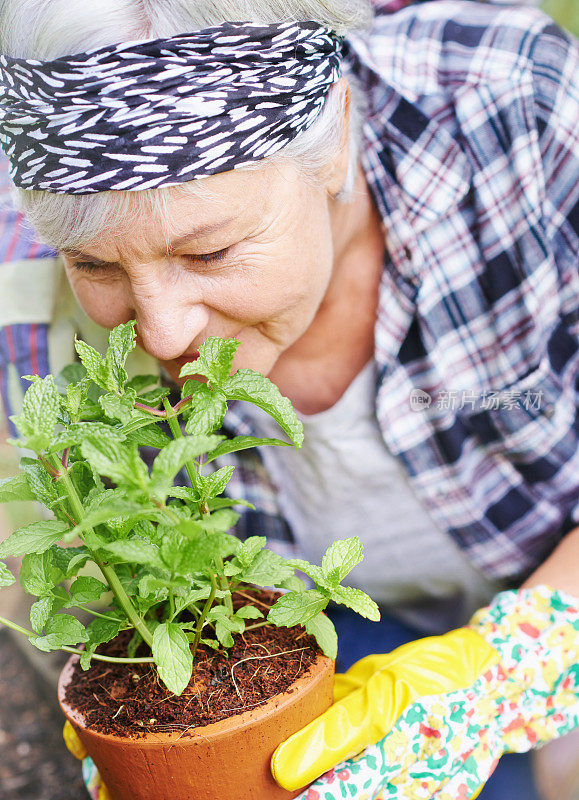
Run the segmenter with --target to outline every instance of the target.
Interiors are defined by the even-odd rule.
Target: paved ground
[[[2,630],[0,634],[0,800],[83,800],[88,797],[81,779],[79,762],[70,755],[64,745],[61,734],[63,718],[55,703],[53,690],[31,665],[6,631]]]

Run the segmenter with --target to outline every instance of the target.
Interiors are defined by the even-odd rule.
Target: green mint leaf
[[[293,568],[298,570],[309,576],[319,587],[328,588],[328,583],[325,574],[321,568],[306,561],[301,559],[291,559],[289,562]]]
[[[0,588],[7,587],[13,584],[16,579],[12,573],[4,563],[0,561]]]
[[[231,339],[222,339],[218,337],[209,337],[199,348],[199,358],[193,362],[185,365],[181,371],[180,378],[192,375],[201,375],[207,378],[210,382],[220,386],[229,376],[232,368],[234,357],[240,344],[239,340]]]
[[[108,373],[112,376],[118,391],[122,392],[127,381],[127,374],[124,368],[128,356],[134,348],[136,343],[135,324],[135,319],[129,322],[118,326],[111,330],[109,337],[109,346],[105,358],[105,362]]]
[[[335,661],[337,656],[338,638],[333,623],[325,614],[321,613],[305,622],[305,628],[307,633],[314,636],[319,646],[325,655]]]
[[[362,616],[374,621],[380,621],[380,612],[378,607],[373,600],[361,590],[347,586],[337,586],[331,590],[331,599],[335,602],[346,606]]]
[[[210,434],[217,430],[221,425],[227,409],[227,403],[223,395],[218,391],[212,390],[207,384],[192,380],[187,380],[183,388],[183,393],[185,397],[192,395],[192,400],[186,424],[186,433],[193,435],[205,435]]]
[[[128,394],[121,397],[114,393],[108,393],[103,395],[99,399],[99,403],[103,411],[107,418],[120,421],[126,427],[135,417],[139,420],[143,420],[143,412],[137,411],[133,408],[134,394]]]
[[[4,479],[0,479],[0,503],[20,501],[28,501],[36,499],[34,494],[30,488],[25,473],[21,473],[15,476]]]
[[[137,446],[126,442],[99,440],[90,438],[81,443],[81,452],[84,457],[98,474],[109,478],[116,483],[123,483],[143,489],[147,486],[149,479],[148,468],[139,455]]]
[[[54,546],[50,549],[53,554],[53,562],[55,566],[63,572],[65,578],[69,579],[75,576],[79,569],[80,569],[89,561],[90,554],[87,548],[83,546],[75,547],[69,547],[63,548]]]
[[[125,434],[120,426],[112,425],[97,421],[90,422],[81,422],[73,423],[64,431],[56,436],[50,446],[48,453],[60,452],[69,447],[81,444],[85,439],[98,440],[96,441],[107,440],[114,442],[121,442],[125,440]]]
[[[198,484],[198,489],[201,499],[206,502],[222,493],[226,488],[230,480],[235,468],[234,466],[225,466],[204,477],[200,477]]]
[[[116,384],[101,354],[85,342],[75,337],[75,348],[82,364],[86,370],[87,375],[93,383],[107,391],[116,391]]]
[[[268,621],[278,626],[291,627],[298,624],[304,624],[325,609],[328,603],[328,598],[316,590],[311,589],[304,592],[290,592],[279,598],[271,609],[267,617]]]
[[[262,536],[251,536],[242,542],[241,546],[238,551],[236,557],[236,561],[244,568],[249,568],[254,562],[259,553],[266,547],[267,541],[266,537]]]
[[[219,649],[219,642],[213,639],[201,638],[200,640],[201,644],[202,644],[211,648],[215,650]],[[193,636],[192,639],[194,638]]]
[[[65,542],[72,541],[78,536],[97,525],[106,524],[109,529],[118,532],[124,532],[127,527],[129,531],[139,519],[147,519],[160,517],[162,512],[153,505],[148,506],[119,498],[113,498],[109,499],[105,491],[103,494],[95,498],[94,509],[89,511],[79,524],[69,531],[63,538]],[[96,502],[102,497],[102,502]],[[112,493],[115,490],[106,490]]]
[[[231,529],[238,521],[240,515],[228,509],[224,508],[213,513],[209,516],[204,518],[197,523],[206,531],[212,533],[224,533]]]
[[[90,379],[85,377],[78,383],[71,383],[66,386],[66,399],[65,406],[71,418],[71,420],[75,422],[79,420],[86,402],[90,385]]]
[[[169,388],[159,386],[138,396],[138,402],[142,403],[155,409],[161,402],[161,401],[169,396],[171,392]]]
[[[226,509],[240,505],[255,510],[255,506],[246,500],[226,497],[220,497],[218,498],[213,498],[207,501],[210,510],[212,511],[220,509]]]
[[[121,562],[136,564],[142,564],[159,568],[163,567],[158,547],[152,543],[140,538],[135,537],[130,539],[115,541],[102,545],[99,549],[99,553],[103,553],[112,558]]]
[[[69,528],[68,524],[55,520],[32,523],[17,530],[6,540],[0,543],[0,558],[5,558],[9,556],[19,556],[32,553],[42,553],[63,537],[63,535]]]
[[[90,623],[87,629],[89,639],[88,640],[91,646],[106,643],[118,635],[122,622],[121,620],[115,621],[106,619],[97,618]]]
[[[85,604],[98,600],[104,592],[108,591],[108,587],[101,581],[91,576],[80,576],[72,584],[70,590],[72,604]]]
[[[127,441],[141,447],[145,446],[155,448],[160,450],[170,443],[171,439],[157,426],[149,422],[147,426],[142,426],[138,428],[133,432],[127,433]]]
[[[328,583],[335,586],[358,564],[363,560],[363,545],[361,541],[357,536],[343,540],[339,540],[330,545],[322,559],[322,569],[325,574]]]
[[[168,492],[168,497],[181,499],[193,503],[199,502],[199,496],[198,492],[190,487],[172,485]]]
[[[165,564],[172,572],[185,576],[189,576],[205,570],[213,570],[215,560],[220,557],[225,558],[234,553],[239,546],[238,540],[232,536],[218,532],[202,533],[191,542],[178,535],[164,537],[161,549],[161,553]]]
[[[92,649],[86,650],[82,654],[79,659],[79,663],[82,670],[86,671],[90,669],[93,653]]]
[[[72,646],[88,641],[88,635],[83,625],[73,616],[66,614],[58,614],[48,619],[45,626],[45,636],[29,640],[38,648],[48,652],[48,651],[66,646]]]
[[[207,622],[215,622],[215,633],[222,646],[227,647],[233,646],[233,633],[243,633],[245,629],[245,623],[244,618],[236,614],[233,618],[228,616],[228,612],[224,605],[213,607],[207,615]]]
[[[167,599],[171,582],[154,576],[150,574],[146,574],[139,580],[139,593],[144,598],[154,598],[155,602],[160,602]]]
[[[234,643],[232,633],[243,633],[245,626],[244,622],[226,618],[222,618],[217,621],[215,625],[215,632],[218,640],[223,647],[232,647]]]
[[[45,469],[38,461],[29,459],[22,459],[21,466],[24,471],[29,488],[35,499],[50,509],[54,510],[60,499],[56,486],[52,478]]]
[[[59,391],[64,392],[69,384],[79,384],[87,375],[86,370],[81,364],[75,361],[65,366],[55,378],[55,382]]]
[[[53,376],[49,375],[42,379],[36,378],[25,394],[23,402],[22,415],[10,418],[26,439],[26,447],[37,452],[44,450],[49,444],[58,420],[60,405],[60,399],[56,387]]]
[[[262,446],[282,446],[287,447],[292,445],[288,442],[274,438],[261,438],[249,436],[238,436],[231,439],[227,439],[220,444],[207,455],[206,464],[221,456],[244,450]]]
[[[139,375],[132,378],[127,382],[126,387],[128,389],[134,389],[137,395],[141,396],[143,392],[150,387],[156,387],[159,381],[159,376],[150,374],[148,375]]]
[[[53,588],[64,579],[64,574],[53,562],[54,557],[51,550],[47,550],[41,554],[35,554],[25,555],[23,559],[20,574],[20,582],[24,589],[27,593],[41,597],[52,592]]]
[[[293,566],[289,563],[280,555],[269,550],[262,550],[257,555],[255,559],[249,567],[243,571],[242,576],[245,582],[255,584],[259,586],[270,586],[277,585],[293,575],[294,571]]]
[[[41,598],[32,605],[30,611],[30,618],[31,626],[36,634],[41,635],[44,628],[48,621],[57,611],[61,609],[63,605],[63,600],[53,595],[48,595]]]
[[[254,606],[247,605],[238,609],[235,614],[233,618],[240,619],[259,619],[263,617],[263,613]]]
[[[151,485],[155,498],[163,502],[168,495],[173,483],[174,478],[185,465],[214,447],[218,444],[222,437],[214,436],[201,436],[199,437],[181,438],[173,441],[161,450],[155,459],[151,473]]]
[[[80,658],[82,670],[87,670],[90,666],[92,658],[98,646],[109,641],[117,636],[122,626],[122,621],[116,622],[112,620],[97,618],[90,623],[87,629],[88,640],[84,654]]]
[[[307,590],[307,587],[304,581],[296,576],[291,576],[284,580],[279,584],[280,588],[286,589],[295,592],[303,592]]]
[[[303,427],[296,414],[289,399],[281,395],[278,388],[271,381],[261,374],[248,369],[241,369],[222,384],[221,389],[229,400],[235,400],[246,401],[256,405],[267,413],[276,421],[289,437],[296,447],[300,447],[303,442]]]
[[[193,660],[187,636],[181,628],[175,623],[163,623],[157,626],[153,635],[152,652],[161,679],[169,690],[175,695],[180,696],[188,685],[192,674]]]

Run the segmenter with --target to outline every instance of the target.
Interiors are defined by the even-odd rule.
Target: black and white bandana
[[[164,40],[133,41],[45,62],[0,56],[0,143],[10,159],[12,180],[19,187],[60,193],[85,194],[110,190],[142,190],[172,185],[250,164],[277,152],[315,121],[330,86],[339,78],[341,37],[315,22],[268,24],[230,22]]]

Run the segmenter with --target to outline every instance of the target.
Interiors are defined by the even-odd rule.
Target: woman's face
[[[268,374],[281,354],[305,332],[320,306],[332,275],[333,245],[328,186],[309,186],[292,166],[268,166],[259,170],[222,173],[203,180],[203,192],[198,196],[168,192],[166,220],[148,219],[138,222],[128,231],[106,233],[82,248],[82,252],[63,252],[67,274],[78,301],[93,321],[108,329],[135,317],[139,344],[159,361],[176,381],[183,364],[194,359],[199,345],[209,336],[236,337],[241,341],[234,368],[248,367]]]

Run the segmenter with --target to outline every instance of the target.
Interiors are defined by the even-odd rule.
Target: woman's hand
[[[387,655],[365,657],[336,682],[336,703],[329,711],[279,747],[272,760],[272,771],[279,783],[291,791],[311,783],[320,773],[326,773],[305,791],[299,800],[340,800],[344,797],[368,798],[438,798],[444,800],[476,797],[505,751],[522,752],[579,727],[579,603],[569,595],[541,587],[499,594],[490,606],[478,612],[466,628],[406,645]]]

